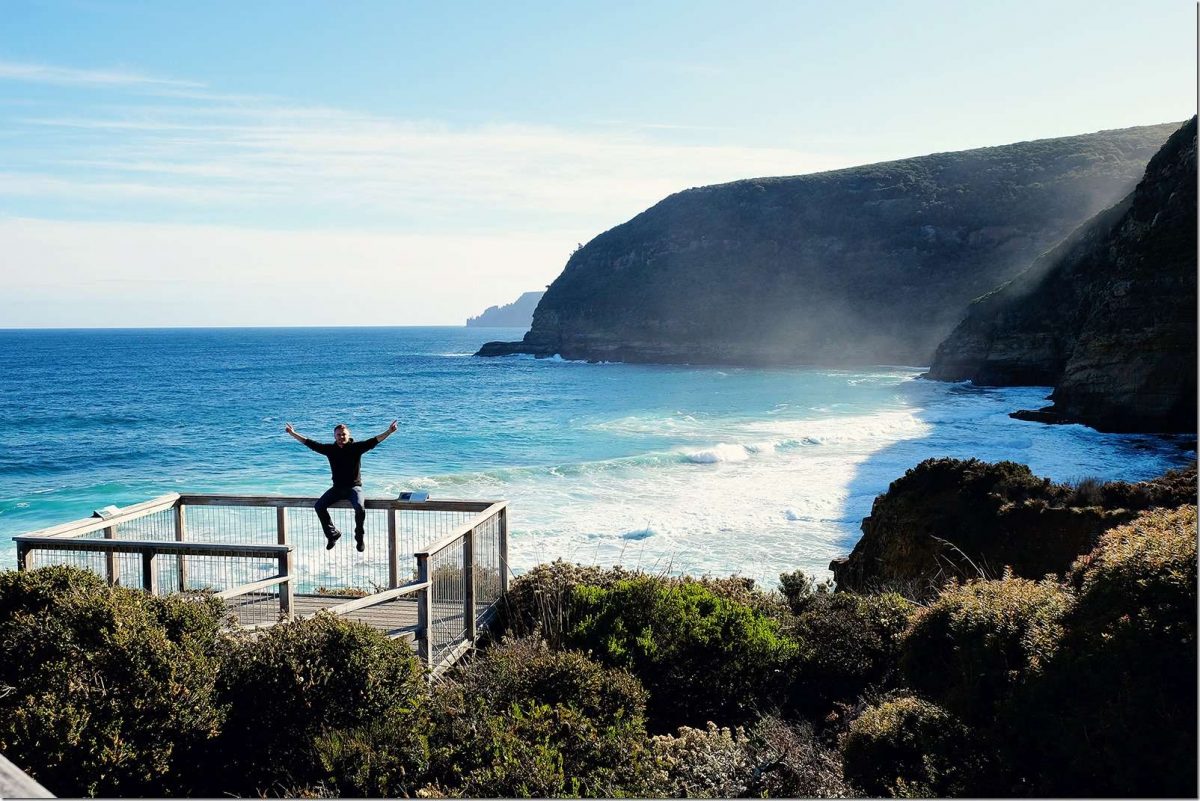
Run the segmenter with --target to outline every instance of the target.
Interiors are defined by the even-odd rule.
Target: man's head
[[[338,424],[334,429],[334,435],[335,443],[339,445],[346,445],[351,439],[350,429],[344,424]]]

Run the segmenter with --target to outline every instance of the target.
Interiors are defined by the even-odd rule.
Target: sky
[[[1196,111],[1196,6],[1194,2],[861,0],[528,2],[314,1],[4,0],[0,3],[0,328],[68,327],[362,325],[451,325],[552,282],[575,247],[682,189],[752,177],[801,174],[923,154],[1187,119]]]

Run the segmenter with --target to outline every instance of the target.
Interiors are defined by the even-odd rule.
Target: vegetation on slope
[[[684,579],[553,563],[516,579],[505,615],[509,633],[430,687],[407,648],[366,627],[328,616],[277,626],[257,638],[219,634],[220,604],[157,598],[105,585],[94,576],[68,567],[0,574],[0,638],[7,652],[31,656],[0,662],[0,749],[58,795],[501,796],[670,797],[912,795],[1027,796],[1192,795],[1196,793],[1196,507],[1162,490],[1158,505],[1103,534],[1090,551],[1050,567],[1059,578],[1025,579],[1013,575],[953,581],[918,605],[892,593],[854,595],[794,573],[781,576],[782,592],[765,592],[743,579]],[[1117,495],[1152,495],[1117,487]]]

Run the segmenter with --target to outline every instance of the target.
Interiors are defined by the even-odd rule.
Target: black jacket
[[[327,457],[330,465],[333,487],[345,488],[362,485],[360,465],[362,455],[380,443],[373,437],[361,442],[352,439],[345,445],[340,447],[335,443],[319,443],[307,438],[303,442],[308,448]]]

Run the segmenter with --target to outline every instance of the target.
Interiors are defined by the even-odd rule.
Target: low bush
[[[1167,471],[1164,475],[1144,482],[1131,483],[1122,481],[1098,483],[1092,488],[1089,501],[1111,508],[1119,507],[1140,511],[1155,508],[1176,508],[1180,506],[1194,504],[1197,494],[1197,463],[1193,462],[1186,467]]]
[[[744,730],[740,727],[735,730],[719,727],[710,721],[705,728],[680,727],[675,735],[660,735],[653,738],[652,745],[656,767],[660,774],[656,777],[653,795],[660,797],[699,798],[737,798],[746,796],[755,767]]]
[[[212,697],[218,667],[216,642],[222,619],[222,604],[215,600],[190,601],[177,597],[156,598],[140,591],[109,587],[93,573],[69,567],[49,567],[31,571],[0,573],[0,642],[5,656],[0,661],[0,751],[59,796],[115,796],[168,795],[188,792],[192,764],[217,731],[221,718]]]
[[[676,735],[663,735],[652,738],[658,775],[649,795],[665,797],[709,798],[754,797],[846,797],[854,794],[843,779],[840,756],[817,741],[810,727],[786,723],[770,716],[758,722],[751,730],[720,728],[710,722],[704,730],[681,726]]]
[[[409,793],[427,766],[427,732],[428,692],[420,665],[409,648],[364,625],[323,614],[311,619],[278,625],[256,636],[242,636],[232,641],[224,655],[217,698],[228,711],[209,775],[217,784],[205,788],[209,795],[277,794],[296,787],[320,787],[332,795],[382,796]]]
[[[1063,629],[1062,620],[1071,607],[1072,595],[1050,580],[1038,582],[1008,577],[1001,580],[973,582],[947,587],[933,603],[916,614],[901,644],[900,667],[909,687],[934,700],[973,724],[991,720],[998,705],[1010,697],[1014,687],[1042,669],[1056,648]]]
[[[834,587],[832,581],[826,580],[819,582],[813,577],[806,574],[801,570],[796,570],[792,572],[780,574],[780,591],[789,610],[794,614],[799,614],[806,609],[809,605],[822,596],[833,593]]]
[[[1195,796],[1197,788],[1197,642],[1196,506],[1153,510],[1105,534],[1096,549],[1076,563],[1070,577],[1078,592],[1078,602],[1065,620],[1067,631],[1042,677],[1012,706],[1009,741],[1016,746],[1013,761],[1029,766],[1034,793],[1048,795],[1143,796]]]
[[[851,725],[842,742],[845,778],[870,796],[913,797],[943,797],[968,793],[974,776],[979,772],[972,746],[973,734],[969,728],[944,708],[913,697],[905,696],[868,708]]]
[[[791,703],[801,714],[811,718],[824,717],[837,703],[853,704],[868,686],[882,682],[893,670],[897,662],[900,639],[916,606],[894,593],[867,596],[830,592],[817,585],[810,585],[810,592],[797,592],[785,585],[785,591],[796,614],[784,629],[797,645],[797,654],[792,666]]]
[[[641,577],[617,582],[607,589],[593,586],[576,587],[573,599],[576,621],[563,638],[566,645],[590,652],[605,665],[627,668],[640,678],[650,695],[646,709],[652,730],[668,732],[682,725],[703,724],[709,720],[736,725],[750,720],[780,701],[786,678],[785,669],[796,653],[795,644],[779,633],[777,622],[750,607],[721,597],[698,582],[681,582]]]
[[[500,628],[509,635],[519,637],[536,635],[553,648],[563,648],[565,634],[573,628],[579,614],[575,589],[586,586],[610,589],[620,582],[638,579],[646,579],[658,582],[664,586],[699,585],[719,597],[744,605],[769,616],[777,616],[785,610],[785,604],[780,594],[765,592],[757,587],[753,579],[738,576],[718,577],[662,576],[627,570],[619,566],[608,568],[567,563],[560,559],[548,564],[540,564],[513,581],[503,604]]]
[[[577,652],[552,650],[536,639],[507,640],[485,651],[434,688],[430,783],[424,793],[504,797],[617,796],[642,794],[650,770],[644,719],[646,695],[638,680],[626,671],[605,668]]]
[[[560,559],[548,564],[540,564],[511,582],[508,593],[502,605],[500,627],[508,634],[516,637],[537,636],[553,648],[562,648],[564,634],[573,627],[575,620],[574,594],[577,587],[584,586],[610,587],[619,581],[627,580],[639,575],[619,567],[609,568],[571,564]]]

